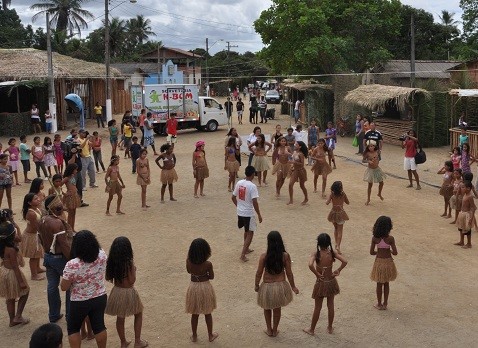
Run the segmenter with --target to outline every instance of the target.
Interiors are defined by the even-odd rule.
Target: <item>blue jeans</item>
[[[59,290],[60,279],[67,261],[64,257],[57,257],[60,255],[52,255],[45,252],[43,265],[46,267],[47,287],[47,293],[49,309],[49,322],[56,322],[60,318],[61,300]],[[68,317],[70,304],[70,292],[67,290],[65,297],[65,306],[66,318]]]

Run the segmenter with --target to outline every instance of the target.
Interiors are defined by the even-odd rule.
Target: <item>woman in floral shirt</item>
[[[74,236],[71,248],[71,256],[74,258],[66,264],[61,282],[61,289],[64,291],[70,290],[70,299],[71,301],[69,314],[67,320],[67,327],[70,346],[74,348],[81,346],[81,337],[80,330],[84,320],[89,317],[98,347],[102,348],[106,347],[107,339],[107,334],[104,322],[104,312],[107,302],[107,298],[105,284],[105,274],[107,255],[100,247],[95,235],[91,232],[83,229]]]

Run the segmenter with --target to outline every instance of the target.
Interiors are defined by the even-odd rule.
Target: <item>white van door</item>
[[[221,104],[212,98],[206,97],[199,97],[200,111],[200,125],[205,128],[209,131],[216,131],[218,126],[227,125],[228,121],[226,113],[224,109]]]

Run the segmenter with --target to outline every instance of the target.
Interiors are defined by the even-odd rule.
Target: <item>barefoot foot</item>
[[[192,342],[197,342],[197,335],[192,335],[190,338]]]
[[[327,331],[329,334],[333,334],[334,329],[332,328],[334,327],[329,326],[327,327]]]
[[[110,212],[107,211],[105,214],[107,216],[112,216]]]
[[[270,337],[273,337],[272,329],[271,331],[267,330],[264,330],[264,333]]]
[[[32,276],[31,279],[32,280],[36,281],[40,281],[45,279],[45,276],[41,276],[37,274],[36,276]]]
[[[379,310],[382,310],[382,304],[374,304],[374,306],[373,307]]]
[[[279,330],[275,330],[277,331],[273,331],[273,337],[277,337],[278,333],[279,335]]]
[[[456,220],[455,220],[451,222],[449,223],[451,224],[455,224],[456,222]]]
[[[178,201],[174,198],[170,198],[170,201],[175,201],[173,202]]]
[[[303,205],[307,205],[308,199],[306,199],[300,204]]]
[[[290,201],[286,204],[288,205],[292,205],[293,203],[293,201]]]
[[[209,335],[209,342],[213,342],[218,336],[218,333],[211,333],[213,334]]]
[[[464,243],[458,242],[456,243],[454,243],[454,245],[459,246],[464,246]]]
[[[381,196],[383,195],[378,194],[377,196],[383,201],[385,199]]]
[[[146,341],[141,339],[139,342],[135,342],[134,348],[143,348],[148,347],[149,343]]]
[[[246,262],[250,260],[245,256],[241,256],[240,259],[241,261]]]
[[[251,253],[255,250],[253,249],[248,249],[246,253],[247,254]]]
[[[365,204],[367,207],[370,203],[370,200],[368,200]]]
[[[312,336],[315,336],[315,332],[309,328],[304,328],[303,331],[304,332]]]
[[[126,341],[121,343],[121,348],[125,348],[129,346],[131,343],[131,341]]]
[[[119,215],[125,215],[125,213],[121,211],[116,211],[116,214]]]
[[[29,323],[30,321],[30,319],[21,317],[19,318],[14,318],[14,320],[10,322],[9,326],[11,327],[19,325],[25,325]]]

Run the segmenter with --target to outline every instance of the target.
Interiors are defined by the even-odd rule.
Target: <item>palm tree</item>
[[[5,12],[11,4],[11,0],[2,0],[2,7]]]
[[[109,23],[110,48],[112,57],[118,57],[126,52],[121,52],[126,36],[126,25],[124,20],[121,20],[117,17],[113,17]]]
[[[151,29],[151,22],[149,19],[145,19],[143,15],[136,15],[138,16],[127,21],[126,25],[126,29],[130,38],[134,41],[139,42],[139,44],[143,44],[143,41],[147,40],[151,36],[157,36]]]
[[[92,13],[81,8],[82,3],[89,1],[87,0],[38,0],[41,2],[31,6],[30,9],[35,10],[41,10],[31,18],[33,22],[39,17],[49,12],[52,16],[51,23],[56,26],[56,31],[64,31],[69,30],[71,36],[75,29],[80,35],[81,31],[80,28],[88,28],[87,23],[85,19],[93,19],[94,17]]]
[[[445,42],[447,47],[448,59],[450,59],[450,42],[453,33],[458,33],[458,31],[457,27],[458,21],[454,20],[453,18],[455,14],[456,13],[450,12],[446,10],[442,10],[442,15],[440,16],[439,17],[445,30]]]

